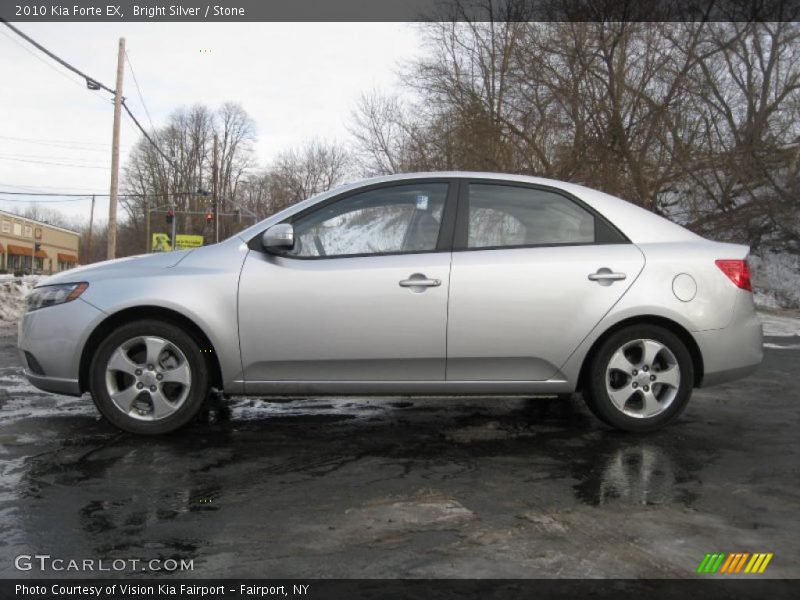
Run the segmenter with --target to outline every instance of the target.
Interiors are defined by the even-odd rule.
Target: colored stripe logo
[[[706,553],[696,571],[697,573],[706,574],[760,574],[764,572],[773,556],[773,553],[752,553],[741,552],[737,553]]]

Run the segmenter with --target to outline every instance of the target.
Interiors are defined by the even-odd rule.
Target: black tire
[[[592,414],[599,420],[609,426],[614,426],[601,412],[598,408],[593,396],[591,392],[588,388],[590,384],[587,382],[586,387],[582,392],[582,396],[587,407]]]
[[[591,359],[584,387],[584,398],[589,409],[603,422],[621,430],[632,432],[647,432],[659,429],[679,416],[685,408],[691,396],[694,385],[694,372],[692,359],[689,351],[684,343],[677,335],[665,328],[655,325],[631,325],[616,332],[603,342]],[[628,343],[638,340],[652,340],[665,346],[671,353],[680,370],[680,378],[672,399],[661,412],[650,416],[631,416],[616,406],[609,395],[607,388],[607,381],[617,376],[615,371],[609,377],[608,372],[609,363],[617,351]],[[634,404],[642,398],[632,390]],[[654,368],[651,373],[657,377],[659,371]],[[619,389],[627,389],[623,384]],[[662,352],[659,361],[665,356]]]
[[[95,404],[102,415],[115,426],[127,432],[146,435],[159,435],[179,429],[195,417],[202,408],[208,395],[209,389],[208,367],[197,341],[183,329],[169,322],[153,319],[144,319],[125,324],[111,332],[99,345],[91,361],[89,375],[89,386],[91,395]],[[142,420],[124,413],[112,400],[107,388],[106,370],[113,353],[122,345],[130,340],[144,336],[155,336],[163,339],[183,353],[190,372],[190,381],[187,394],[175,410],[168,416],[154,420]]]

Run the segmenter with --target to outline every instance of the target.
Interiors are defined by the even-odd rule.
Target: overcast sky
[[[162,125],[170,112],[181,105],[199,103],[215,107],[226,101],[239,102],[257,123],[257,158],[262,165],[279,152],[315,137],[347,141],[346,125],[359,94],[374,89],[388,91],[398,87],[397,66],[419,54],[419,38],[415,26],[401,23],[308,23],[176,24],[162,23],[90,24],[20,23],[17,27],[58,55],[108,86],[114,88],[118,38],[124,35],[131,63],[155,127]],[[0,24],[0,116],[0,190],[16,191],[108,193],[113,104],[107,91],[87,91],[84,82]],[[149,126],[127,63],[124,94],[139,121]],[[123,164],[139,133],[124,113],[121,134]],[[45,204],[42,198],[41,206],[56,207],[71,216],[88,215],[88,200]],[[101,220],[108,214],[108,198],[97,200],[95,218]],[[21,206],[0,193],[0,209]]]

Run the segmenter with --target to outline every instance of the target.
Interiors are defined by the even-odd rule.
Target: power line
[[[62,144],[79,145],[100,146],[109,147],[110,144],[98,142],[94,142],[75,140],[47,139],[43,138],[32,138],[0,135],[0,139],[5,139],[17,141],[46,144]]]
[[[17,158],[24,159],[47,160],[66,161],[84,164],[99,165],[106,165],[108,161],[96,159],[85,159],[81,157],[72,155],[68,156],[49,156],[34,154],[35,155],[14,153],[13,155],[0,154],[0,158]]]
[[[107,153],[111,145],[97,142],[87,142],[76,140],[60,140],[52,139],[30,138],[0,135],[0,139],[12,141],[26,144],[41,145],[59,148],[72,149],[94,152],[103,152]]]
[[[125,57],[132,75],[134,82],[141,104],[144,109],[149,122],[151,126],[151,131],[153,131],[155,136],[155,127],[152,120],[150,113],[144,100],[143,95],[136,76],[128,54],[126,49]]]
[[[61,76],[71,83],[83,89],[85,87],[70,77],[64,72],[58,69],[50,63],[45,60],[28,48],[3,31],[2,30],[3,35],[19,47],[32,56],[37,60]]]
[[[13,192],[0,190],[0,202],[17,202],[22,203],[26,202],[39,203],[52,203],[71,202],[91,199],[92,197],[99,198],[109,197],[111,194],[86,194],[29,192]],[[201,196],[201,193],[191,192],[176,192],[172,193],[128,193],[118,194],[118,197],[161,198],[166,198],[178,196]],[[19,196],[50,197],[57,197],[61,198],[57,200],[28,200],[16,198],[7,198],[1,197],[6,195]],[[257,215],[251,210],[243,206],[238,202],[228,199],[227,201],[231,203],[248,216],[257,219]],[[236,213],[219,213],[223,216],[233,216],[237,214]],[[163,205],[155,208],[167,208],[169,205]],[[193,214],[204,214],[204,212],[190,213]],[[178,211],[183,213],[190,214],[186,211]],[[0,183],[0,185],[9,185],[5,184]]]
[[[31,38],[5,20],[0,17],[0,21],[28,42],[44,53],[84,79],[88,89],[93,90],[104,89],[116,97],[116,91],[101,83],[95,79],[87,75]],[[176,167],[173,162],[160,148],[141,125],[125,102],[125,98],[123,96],[120,103],[129,116],[142,134],[147,140],[166,161],[174,168]]]
[[[1,183],[0,185],[21,190],[26,190],[34,192],[38,190],[70,190],[91,195],[95,192],[87,191],[85,187],[56,186],[23,186],[7,183]]]
[[[164,154],[158,145],[150,137],[132,113],[123,97],[122,106],[147,140],[170,165],[174,168],[175,166],[172,160]],[[154,138],[156,135],[156,129],[152,120],[150,113],[144,100],[143,95],[129,57],[126,50],[125,55],[126,61],[130,69],[133,80],[141,103],[150,124]]]
[[[0,202],[24,203],[29,202],[39,203],[54,204],[58,204],[68,202],[72,202],[90,200],[92,196],[91,194],[89,195],[83,195],[85,196],[58,200],[38,200],[34,201],[18,199],[6,198],[0,198]],[[6,192],[0,192],[0,195],[4,194]]]
[[[0,156],[0,160],[5,160],[26,163],[68,167],[73,168],[79,168],[102,169],[108,170],[109,167],[100,166],[86,165],[46,161],[17,158]]]
[[[21,141],[17,143],[34,144],[38,146],[44,146],[48,148],[62,149],[69,150],[78,150],[83,152],[102,153],[108,154],[109,150],[107,149],[95,148],[61,144],[55,144],[32,142],[25,142]]]
[[[94,196],[99,197],[108,197],[109,194],[76,193],[56,193],[34,192],[10,191],[0,190],[0,195],[24,196],[47,197],[69,197],[82,198]]]
[[[107,197],[111,194],[103,193],[99,193],[95,194],[91,193],[66,193],[44,192],[3,191],[0,191],[0,194],[12,195],[35,196],[75,197],[89,197],[93,196],[100,197]],[[170,192],[168,193],[122,193],[117,195],[123,197],[158,197],[181,196],[202,196],[202,193],[192,192]],[[1,183],[0,185],[8,185]],[[13,187],[20,187],[18,186],[10,186]]]
[[[27,41],[35,47],[71,71],[82,77],[86,82],[88,89],[103,89],[116,96],[116,91],[101,83],[95,79],[87,75],[63,59],[62,59],[34,40],[12,25],[7,21],[0,19],[3,23],[18,35]]]
[[[148,134],[133,114],[123,98],[122,103],[122,106],[146,139],[165,160],[175,169],[175,166],[173,162],[161,149]]]

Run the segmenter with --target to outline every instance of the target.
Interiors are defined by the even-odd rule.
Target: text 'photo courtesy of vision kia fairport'
[[[67,271],[43,280],[29,297],[27,313],[19,326],[19,348],[28,379],[40,389],[67,395],[90,393],[99,411],[117,428],[141,434],[161,434],[182,427],[200,411],[212,387],[228,395],[487,395],[555,395],[581,391],[592,413],[609,425],[628,431],[653,431],[679,416],[695,388],[733,380],[752,373],[762,360],[762,330],[754,310],[746,246],[708,241],[665,219],[618,198],[577,185],[532,177],[483,173],[445,172],[387,176],[345,185],[296,204],[218,244],[188,250],[125,258]]]

